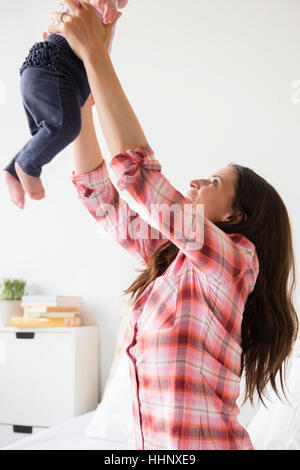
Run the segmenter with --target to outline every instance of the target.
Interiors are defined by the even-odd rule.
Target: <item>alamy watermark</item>
[[[204,204],[174,204],[170,206],[167,204],[151,204],[148,214],[149,218],[149,223],[138,215],[139,214],[130,208],[126,202],[121,199],[118,205],[108,204],[102,204],[97,207],[95,215],[100,224],[97,228],[97,234],[98,238],[106,238],[122,240],[130,239],[133,240],[139,240],[156,239],[160,238],[173,241],[176,244],[177,239],[179,245],[188,250],[198,250],[203,247],[204,239]]]

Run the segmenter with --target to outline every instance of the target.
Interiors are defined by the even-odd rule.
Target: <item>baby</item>
[[[45,192],[40,177],[43,166],[48,163],[67,146],[77,138],[81,129],[81,110],[91,92],[83,62],[75,54],[62,34],[50,34],[44,41],[36,43],[32,46],[20,70],[21,80],[21,95],[30,130],[32,137],[16,155],[5,169],[5,178],[12,201],[20,208],[24,209],[25,197],[25,192],[33,199],[38,200],[44,198]],[[92,4],[95,8],[100,20],[105,24],[111,23],[117,18],[118,8],[124,8],[129,0],[82,0]],[[59,2],[63,11],[68,12],[63,3]]]

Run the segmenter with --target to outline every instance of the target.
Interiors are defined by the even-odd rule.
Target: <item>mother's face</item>
[[[229,219],[234,213],[232,206],[234,201],[238,176],[237,171],[232,167],[226,167],[216,172],[207,179],[195,179],[190,182],[191,189],[187,195],[193,204],[200,203],[204,204],[204,216],[213,222],[228,221]]]

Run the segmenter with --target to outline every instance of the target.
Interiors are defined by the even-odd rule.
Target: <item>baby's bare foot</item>
[[[12,202],[20,208],[22,209],[24,208],[25,198],[25,193],[20,182],[7,171],[5,171],[5,179],[8,189],[10,196]]]
[[[22,186],[24,190],[30,197],[31,198],[37,200],[43,199],[45,196],[45,192],[40,178],[38,177],[33,177],[24,172],[18,164],[16,161],[15,165],[15,169],[18,176],[20,180]]]

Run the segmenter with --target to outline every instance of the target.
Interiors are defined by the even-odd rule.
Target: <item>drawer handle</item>
[[[34,337],[35,333],[33,332],[16,332],[16,338],[19,339],[34,339]]]
[[[13,432],[15,433],[19,433],[32,434],[33,427],[29,426],[13,425]]]

